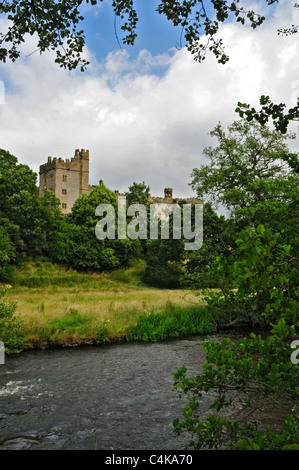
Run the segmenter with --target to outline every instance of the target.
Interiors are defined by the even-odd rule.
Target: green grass
[[[80,272],[57,265],[50,262],[42,261],[28,262],[23,264],[22,266],[15,270],[12,284],[16,286],[32,287],[57,286],[63,286],[75,288],[82,284],[87,288],[99,288],[114,285],[118,287],[119,283],[134,285],[142,285],[141,277],[144,267],[143,261],[136,263],[128,268],[121,268],[110,273]]]
[[[186,307],[171,305],[166,305],[162,312],[158,313],[154,313],[144,314],[140,316],[135,326],[128,332],[127,339],[129,341],[157,341],[189,335],[198,334],[206,334],[215,331],[214,327],[203,306],[186,306]]]
[[[195,295],[188,290],[155,288],[144,285],[141,280],[143,265],[138,265],[108,273],[81,273],[60,267],[47,262],[41,263],[29,263],[16,270],[14,282],[8,290],[5,297],[17,303],[16,313],[22,324],[22,333],[26,338],[23,349],[56,347],[105,343],[115,341],[155,341],[193,334],[208,333],[213,329],[204,313],[204,295]]]

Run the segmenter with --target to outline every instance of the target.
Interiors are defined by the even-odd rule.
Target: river
[[[182,339],[155,343],[128,343],[96,347],[74,348],[57,350],[27,351],[18,355],[6,356],[4,364],[0,365],[0,449],[77,450],[177,450],[184,449],[189,441],[188,436],[176,436],[173,432],[172,419],[181,416],[181,410],[187,399],[177,391],[173,391],[173,374],[177,367],[186,366],[190,375],[198,374],[205,359],[202,344],[204,339],[221,339],[224,335],[215,335],[187,337]],[[201,407],[203,417],[207,414],[211,398],[206,397]],[[237,338],[245,334],[235,332],[233,337]]]

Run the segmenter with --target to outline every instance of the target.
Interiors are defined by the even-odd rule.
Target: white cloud
[[[231,61],[225,65],[219,65],[211,55],[201,64],[196,63],[187,51],[183,50],[153,57],[147,50],[141,51],[137,59],[133,61],[127,52],[117,51],[108,55],[102,64],[97,63],[92,53],[86,50],[91,60],[91,66],[88,73],[66,72],[53,63],[53,55],[33,55],[13,64],[8,63],[0,66],[0,77],[6,84],[5,104],[0,106],[0,147],[8,150],[37,172],[40,164],[46,162],[48,155],[70,158],[76,148],[88,148],[90,152],[90,184],[97,184],[100,178],[113,190],[125,191],[133,181],[144,181],[150,186],[152,195],[162,195],[164,187],[173,187],[175,197],[191,195],[191,189],[188,185],[192,169],[201,165],[203,147],[217,143],[207,135],[219,121],[226,125],[239,118],[234,111],[239,100],[257,105],[260,94],[268,94],[274,99],[291,104],[298,87],[298,37],[282,38],[276,35],[276,28],[288,19],[281,15],[272,18],[270,22],[258,30],[245,29],[237,25],[228,25],[223,28],[222,35]],[[155,75],[156,66],[165,71],[162,75]]]

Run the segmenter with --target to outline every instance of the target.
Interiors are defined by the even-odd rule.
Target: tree
[[[52,245],[51,257],[56,261],[80,270],[92,270],[96,271],[111,270],[126,265],[130,258],[138,256],[140,249],[139,240],[117,239],[118,204],[115,194],[103,185],[92,190],[89,194],[82,194],[75,202],[72,208],[72,212],[66,215],[56,236],[56,242]],[[98,239],[95,233],[95,229],[100,219],[96,214],[97,207],[106,204],[110,206],[114,209],[114,214],[112,222],[115,228],[114,234],[115,238]]]
[[[288,109],[286,113],[284,111],[286,105],[282,103],[276,104],[272,102],[269,96],[262,95],[260,99],[260,104],[262,107],[260,111],[258,111],[253,107],[250,108],[249,104],[239,102],[236,111],[242,118],[246,118],[249,122],[253,120],[258,121],[261,125],[265,125],[272,117],[273,124],[276,129],[277,130],[284,134],[286,133],[289,125],[290,121],[299,121],[299,97],[297,100],[297,105],[293,107]],[[299,172],[299,166],[297,160],[293,163],[293,167]]]
[[[83,72],[89,63],[82,56],[85,43],[85,36],[82,27],[83,16],[79,8],[85,3],[89,3],[94,6],[104,0],[7,0],[0,2],[0,11],[10,22],[7,32],[0,32],[0,60],[4,62],[8,59],[15,61],[20,57],[19,45],[26,41],[26,35],[37,35],[37,47],[40,53],[50,50],[56,51],[56,63],[70,70],[80,67]],[[246,10],[242,5],[241,0],[228,1],[202,0],[178,1],[161,0],[156,11],[164,16],[176,26],[180,27],[189,51],[193,54],[196,60],[200,61],[204,60],[208,50],[213,52],[219,63],[226,63],[229,58],[224,49],[222,40],[214,38],[219,30],[221,24],[233,18],[239,23],[244,25],[247,21],[254,30],[264,22],[265,17],[251,10]],[[116,16],[120,17],[123,22],[121,28],[124,34],[122,40],[124,44],[133,45],[137,36],[138,14],[134,6],[134,0],[112,0],[112,7]],[[268,6],[278,2],[278,0],[264,0]],[[205,34],[206,42],[202,42],[202,38]]]
[[[261,225],[254,230],[248,230],[240,233],[237,241],[238,261],[218,259],[216,266],[225,273],[231,272],[234,282],[232,287],[209,295],[206,309],[215,323],[238,324],[267,324],[272,327],[264,339],[261,335],[251,334],[235,342],[227,338],[220,341],[209,341],[204,345],[207,360],[197,377],[187,377],[187,369],[183,365],[174,375],[174,387],[182,390],[188,398],[188,404],[182,409],[183,418],[174,420],[174,430],[179,433],[186,429],[193,437],[190,446],[196,449],[249,449],[253,450],[274,449],[299,449],[299,413],[298,388],[299,366],[292,362],[292,342],[296,337],[296,329],[299,325],[298,317],[298,267],[299,259],[294,256],[291,245],[285,246],[282,234],[275,234]],[[202,395],[212,392],[208,416],[200,411]],[[263,422],[263,416],[268,416],[268,409],[274,410],[277,418],[276,426],[271,428],[268,421]]]
[[[275,233],[261,224],[256,227],[244,230],[238,234],[235,241],[236,247],[231,256],[223,256],[222,254],[215,258],[211,273],[222,273],[219,292],[212,292],[207,299],[210,313],[218,326],[242,325],[249,326],[264,326],[278,322],[281,318],[289,324],[299,326],[298,317],[298,275],[299,259],[296,252],[296,247],[286,243],[284,233]]]
[[[220,343],[214,340],[205,343],[204,348],[207,360],[200,374],[195,377],[188,377],[186,366],[178,368],[174,376],[174,388],[181,391],[188,397],[188,401],[182,412],[182,417],[174,419],[174,431],[179,434],[186,430],[191,439],[189,446],[197,450],[211,449],[216,450],[299,450],[299,415],[298,390],[299,366],[291,362],[292,352],[291,342],[295,335],[295,328],[287,326],[282,319],[271,331],[270,335],[265,340],[259,335],[252,334],[235,342],[225,337]],[[201,400],[202,396],[211,397],[209,414],[201,413]],[[273,413],[277,422],[271,426],[269,419]]]
[[[152,240],[147,240],[146,245],[146,252],[145,257],[146,263],[146,267],[144,275],[145,282],[158,287],[165,288],[179,288],[179,280],[182,273],[181,259],[184,249],[182,240],[167,239],[167,240],[160,239]]]
[[[149,186],[146,185],[144,181],[142,182],[144,183],[139,183],[133,182],[133,184],[128,187],[129,191],[125,193],[126,195],[126,199],[128,207],[132,204],[139,203],[137,204],[142,204],[148,208],[149,202],[150,190]]]
[[[298,226],[298,209],[291,204],[298,196],[298,176],[292,169],[288,163],[289,157],[298,160],[298,154],[289,151],[287,144],[287,138],[294,138],[294,135],[284,135],[277,131],[271,131],[265,126],[261,126],[254,121],[248,122],[244,119],[229,125],[227,133],[219,123],[210,134],[218,139],[218,146],[205,148],[203,153],[209,160],[209,164],[202,164],[200,168],[193,170],[191,186],[197,191],[198,197],[215,204],[221,203],[233,214],[238,225],[237,231],[250,225],[256,226],[260,223],[279,231],[284,228]]]
[[[211,203],[205,203],[203,207],[203,245],[199,250],[189,251],[183,251],[181,258],[183,271],[180,277],[180,283],[181,287],[191,289],[214,288],[219,286],[219,280],[215,272],[211,268],[216,257],[222,255],[227,257],[234,244],[234,234],[232,224],[223,216],[219,216],[212,208]]]
[[[11,280],[13,275],[13,271],[12,264],[15,258],[15,251],[9,235],[5,227],[0,225],[0,282],[6,281],[6,282]]]
[[[289,152],[286,146],[286,136],[253,122],[242,121],[229,127],[228,137],[219,125],[212,133],[219,138],[219,145],[216,149],[208,148],[205,153],[211,160],[210,165],[204,165],[193,173],[195,185],[201,198],[204,193],[216,204],[220,201],[233,211],[231,228],[235,228],[235,244],[230,253],[220,253],[211,264],[211,276],[219,279],[218,291],[208,293],[206,310],[217,328],[237,326],[272,328],[265,338],[251,333],[236,342],[226,338],[222,341],[206,341],[205,348],[207,361],[195,377],[188,377],[186,367],[178,368],[174,376],[174,388],[182,390],[188,398],[187,404],[182,410],[182,417],[174,420],[174,430],[178,433],[186,431],[193,436],[189,446],[198,449],[249,449],[253,450],[274,449],[298,449],[299,436],[298,393],[298,365],[291,362],[292,353],[291,342],[295,337],[299,327],[298,296],[298,204],[298,175],[290,163],[290,155],[293,161],[298,160],[298,156]],[[274,411],[279,421],[274,428],[260,421],[269,408]],[[201,413],[201,397],[208,392],[212,393],[208,416],[203,417]],[[257,224],[262,219],[267,225]],[[237,234],[236,229],[245,228]]]
[[[38,196],[37,180],[37,176],[27,165],[19,164],[17,158],[7,151],[0,149],[0,222],[9,237],[14,249],[14,259],[17,263],[26,257],[33,257],[41,255],[47,255],[49,251],[49,247],[58,226],[61,220],[60,201],[51,193],[47,193],[43,199]]]

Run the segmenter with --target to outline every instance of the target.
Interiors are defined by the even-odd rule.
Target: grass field
[[[16,272],[15,281],[7,291],[6,297],[17,303],[16,312],[23,323],[22,330],[26,337],[26,348],[37,347],[62,346],[120,340],[133,330],[141,320],[155,314],[181,317],[204,304],[203,295],[196,295],[190,291],[152,288],[143,284],[140,277],[142,266],[137,266],[107,274],[81,273],[60,268],[49,263],[28,264]],[[179,327],[176,322],[176,330],[173,334],[169,329],[164,334],[177,336]]]

